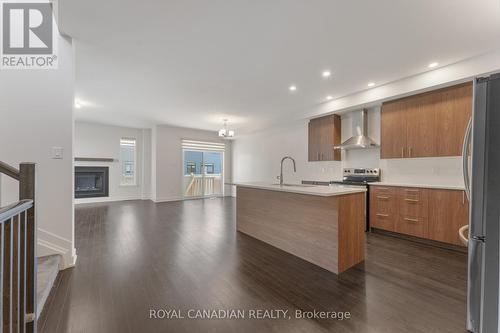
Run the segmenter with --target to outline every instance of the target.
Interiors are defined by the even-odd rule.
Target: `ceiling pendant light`
[[[219,137],[228,138],[232,138],[234,135],[234,130],[228,130],[227,125],[228,120],[223,118],[224,124],[223,128],[218,131],[218,135]]]

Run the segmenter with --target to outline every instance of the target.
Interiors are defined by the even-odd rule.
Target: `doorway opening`
[[[225,145],[221,143],[204,142],[187,140],[183,140],[183,188],[184,198],[195,198],[218,197],[224,195],[224,149]]]

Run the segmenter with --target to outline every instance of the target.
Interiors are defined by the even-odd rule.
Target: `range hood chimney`
[[[348,139],[338,146],[334,146],[334,149],[342,149],[346,150],[355,149],[362,149],[375,148],[380,147],[375,141],[368,137],[368,122],[367,109],[363,109],[361,112],[361,124],[356,124],[354,117],[353,120],[353,136]]]

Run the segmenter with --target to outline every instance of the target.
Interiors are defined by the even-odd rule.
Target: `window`
[[[208,174],[214,174],[214,164],[212,163],[206,163],[205,165],[207,175]]]
[[[186,164],[186,175],[195,174],[196,172],[196,163],[194,162],[187,161]]]
[[[121,174],[121,179],[120,181],[121,185],[136,185],[136,140],[127,138],[127,139],[124,138],[120,140],[120,152]]]

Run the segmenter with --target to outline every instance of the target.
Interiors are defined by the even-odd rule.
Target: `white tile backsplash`
[[[401,159],[388,159],[380,160],[380,167],[382,170],[382,181],[391,182],[418,183],[435,184],[463,186],[461,157],[440,157],[438,158],[423,158]]]

